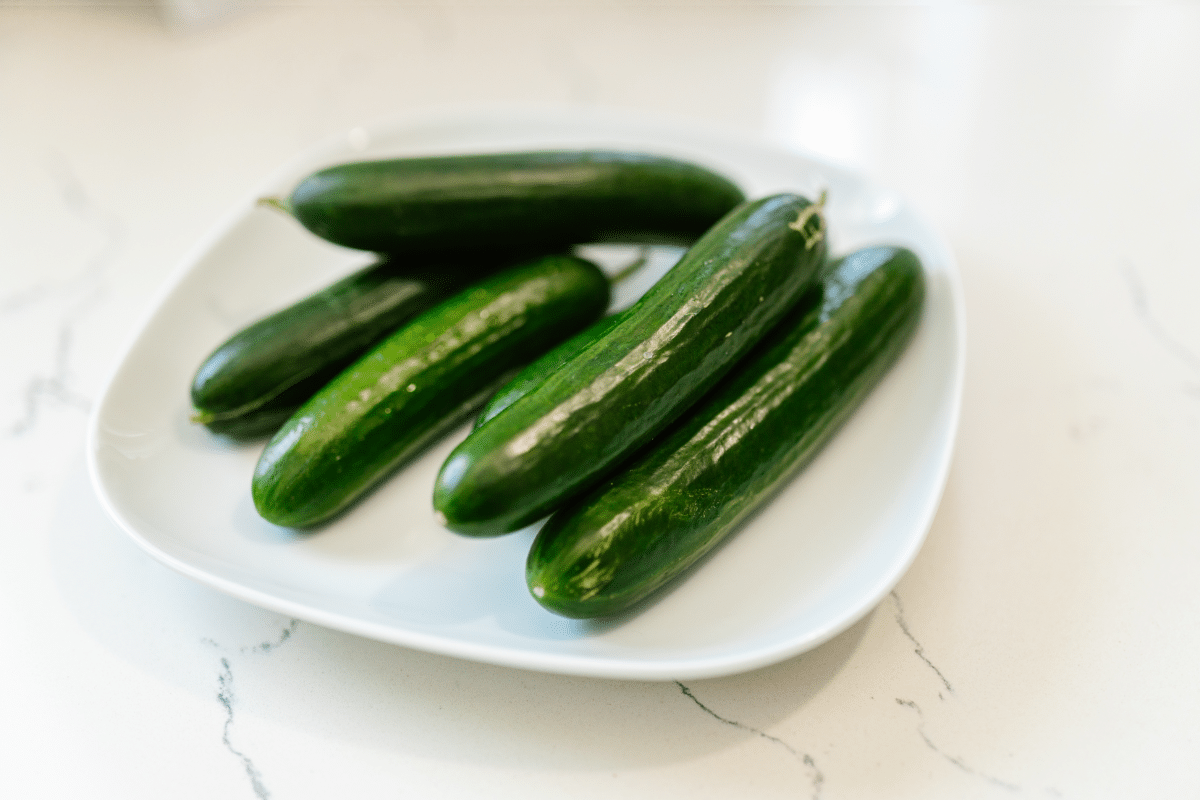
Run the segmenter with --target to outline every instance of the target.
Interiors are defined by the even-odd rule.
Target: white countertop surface
[[[1200,680],[1200,490],[1200,255],[1200,8],[1193,4],[939,4],[362,2],[224,3],[226,15],[199,23],[201,3],[167,16],[151,5],[0,3],[0,686],[0,796],[18,798],[626,797],[631,798],[1111,798],[1200,796]],[[904,194],[949,240],[962,272],[968,324],[967,372],[959,435],[945,495],[921,553],[893,593],[857,625],[815,650],[755,672],[708,680],[639,682],[566,677],[485,665],[383,644],[267,612],[192,582],[149,558],[105,515],[89,482],[84,449],[88,415],[128,344],[186,254],[256,185],[312,145],[382,117],[478,105],[587,108],[653,114],[806,150],[861,171]]]

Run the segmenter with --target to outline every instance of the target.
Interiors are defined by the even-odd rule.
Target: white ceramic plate
[[[335,161],[406,154],[596,146],[643,150],[695,160],[728,174],[751,196],[786,190],[812,195],[827,187],[832,247],[836,253],[872,243],[898,243],[916,250],[928,270],[927,308],[915,339],[901,361],[819,458],[741,531],[657,601],[624,618],[601,622],[569,621],[546,612],[527,594],[522,571],[533,528],[493,540],[464,539],[436,525],[429,498],[438,465],[465,433],[463,429],[409,465],[335,524],[308,534],[271,526],[255,514],[248,485],[261,446],[234,445],[189,422],[189,381],[202,358],[239,327],[318,288],[368,260],[363,254],[322,243],[282,214],[255,206],[249,197],[189,259],[119,366],[91,423],[89,451],[94,486],[112,517],[150,554],[187,576],[252,603],[315,623],[396,644],[491,663],[558,673],[651,680],[713,677],[763,666],[815,647],[861,619],[889,592],[915,557],[931,522],[944,484],[957,425],[964,360],[964,320],[958,276],[949,248],[899,197],[853,174],[803,155],[676,124],[586,113],[474,111],[423,117],[353,131],[292,164],[255,195],[285,193],[306,173]],[[624,305],[672,263],[667,251],[616,298]],[[614,267],[629,255],[618,250],[595,252]]]

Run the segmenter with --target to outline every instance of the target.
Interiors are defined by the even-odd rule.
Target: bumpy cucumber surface
[[[326,168],[304,179],[282,204],[311,232],[342,246],[379,252],[412,254],[478,250],[528,252],[601,240],[694,239],[745,198],[735,184],[714,172],[684,161],[637,153],[605,151],[541,151],[529,152],[413,158],[352,163]]]
[[[449,269],[414,270],[385,259],[347,277],[289,307],[268,316],[239,331],[208,356],[196,372],[191,388],[191,399],[196,412],[194,418],[215,432],[238,438],[265,436],[275,431],[309,397],[382,338],[413,317],[454,294],[486,272],[484,268],[464,265]]]
[[[586,488],[652,437],[709,389],[797,301],[825,257],[824,222],[819,206],[795,195],[779,195],[741,205],[711,229],[610,329],[532,391],[473,432],[446,460],[435,483],[434,506],[452,530],[472,535],[496,535],[532,523]]]
[[[917,326],[924,295],[924,275],[915,254],[903,249],[881,247],[862,250],[844,259],[822,285],[816,297],[807,297],[712,394],[624,469],[578,503],[553,515],[538,534],[528,556],[526,575],[531,592],[544,607],[564,616],[582,618],[612,615],[625,610],[671,580],[736,529],[739,523],[816,455],[899,356]]]
[[[252,497],[260,515],[276,524],[297,527],[316,525],[341,511],[417,451],[474,411],[501,377],[598,318],[609,302],[609,284],[601,271],[588,261],[568,256],[554,256],[506,270],[482,281],[427,311],[391,335],[306,402],[271,439],[258,462],[252,481]]]

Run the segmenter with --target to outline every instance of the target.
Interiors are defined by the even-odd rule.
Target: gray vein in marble
[[[954,690],[951,684],[942,672],[927,656],[922,645],[915,637],[907,624],[902,603],[897,593],[893,591],[889,594],[895,607],[894,618],[903,633],[914,646],[914,652],[937,676],[943,684],[948,692],[952,694]]]
[[[1160,344],[1166,352],[1189,368],[1194,373],[1200,376],[1200,356],[1185,344],[1170,334],[1160,323],[1151,310],[1143,284],[1132,262],[1126,259],[1120,264],[1123,276],[1129,288],[1132,301],[1136,311],[1151,334]]]
[[[300,623],[300,619],[292,618],[289,623],[281,632],[278,638],[273,642],[263,642],[252,647],[242,648],[242,653],[269,653],[287,641],[297,629]]]
[[[676,684],[684,695],[693,701],[697,706],[715,719],[724,724],[752,733],[785,749],[793,756],[802,762],[812,775],[812,794],[813,800],[819,799],[824,781],[823,773],[819,769],[811,755],[799,752],[786,741],[740,722],[719,715],[699,700],[689,688],[677,680]]]
[[[226,714],[222,740],[226,748],[236,757],[240,760],[250,781],[256,796],[261,800],[268,800],[270,794],[263,782],[260,774],[250,758],[233,746],[230,735],[234,719],[234,705],[235,697],[233,689],[233,679],[232,670],[228,659],[221,658],[222,671],[218,678],[218,691],[217,698],[225,710]]]
[[[82,223],[96,225],[104,235],[101,245],[87,261],[78,275],[64,286],[53,288],[41,285],[3,299],[0,303],[0,312],[11,312],[50,298],[61,297],[69,302],[60,322],[50,375],[33,375],[27,382],[23,392],[24,410],[22,417],[10,426],[9,431],[12,436],[19,436],[35,429],[43,404],[48,401],[56,401],[64,406],[86,412],[90,409],[91,401],[71,384],[70,364],[75,328],[103,294],[103,275],[122,248],[124,233],[120,220],[92,200],[66,161],[60,157],[53,160],[49,170],[68,209]]]
[[[10,426],[10,435],[19,436],[28,432],[36,426],[43,403],[50,399],[64,406],[77,409],[85,413],[90,410],[91,403],[89,399],[70,387],[67,376],[68,370],[67,365],[69,357],[72,332],[69,325],[64,324],[59,331],[51,377],[34,376],[27,382],[23,392],[24,410],[23,416]]]
[[[913,701],[896,698],[896,702],[900,705],[912,709],[918,716],[919,722],[917,730],[922,739],[931,750],[966,774],[979,778],[996,787],[1011,792],[1018,792],[1022,789],[1016,785],[981,772],[971,767],[961,758],[948,754],[932,741],[925,730],[925,718],[922,709]]]
[[[266,800],[270,795],[258,770],[248,756],[233,746],[231,738],[231,731],[234,719],[235,696],[233,690],[233,676],[231,664],[227,657],[221,657],[221,671],[218,676],[218,700],[224,709],[226,717],[223,729],[222,742],[229,751],[241,761],[255,793],[260,800]],[[292,617],[274,641],[266,641],[254,646],[239,648],[243,654],[268,654],[289,640],[300,625],[300,620]],[[210,637],[201,637],[202,643],[222,650],[221,644]]]

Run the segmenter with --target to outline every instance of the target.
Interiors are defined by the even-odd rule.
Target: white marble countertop
[[[1,797],[26,798],[624,797],[787,798],[1197,797],[1200,715],[1200,491],[1200,260],[1194,242],[1200,223],[1200,9],[1193,4],[1123,5],[709,3],[231,3],[229,16],[202,24],[168,23],[154,6],[0,3],[0,635]],[[660,114],[804,148],[862,171],[902,192],[948,237],[960,264],[968,310],[968,363],[961,425],[948,487],[923,550],[895,591],[861,622],[815,651],[747,674],[682,683],[610,681],[527,672],[412,651],[281,617],[188,581],[142,553],[104,513],[87,478],[84,437],[90,408],[177,264],[249,189],[315,142],[386,115],[474,103],[582,106]]]

